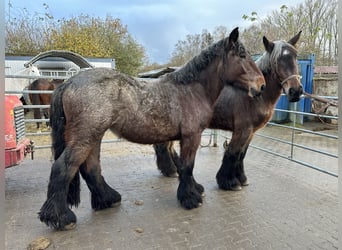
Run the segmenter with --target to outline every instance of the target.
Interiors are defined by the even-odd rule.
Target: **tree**
[[[302,30],[299,48],[300,55],[305,57],[309,54],[316,54],[316,65],[337,65],[338,54],[337,15],[337,0],[306,0],[306,1],[293,7],[282,5],[279,10],[274,11],[263,19],[259,17],[257,12],[253,12],[249,15],[243,15],[242,18],[252,23],[242,31],[240,36],[243,43],[251,54],[260,54],[264,52],[262,40],[262,36],[266,35],[269,40],[288,39]],[[171,63],[179,66],[183,64],[199,53],[203,47],[200,46],[202,37],[198,34],[193,35],[187,35],[185,40],[178,41],[172,54]],[[217,41],[225,37],[229,34],[228,29],[223,26],[219,26],[213,32],[213,37],[206,29],[201,33],[206,34],[210,34],[211,41]]]
[[[104,20],[86,15],[83,15],[66,20],[62,19],[60,25],[51,31],[50,43],[46,45],[46,50],[55,49],[69,50],[80,54],[86,57],[98,57],[106,58],[111,57],[115,58],[117,68],[119,71],[134,75],[138,73],[139,69],[143,64],[145,53],[144,48],[137,43],[128,32],[126,27],[122,25],[120,19],[115,19],[108,15],[105,20]]]
[[[300,54],[316,54],[316,65],[332,65],[337,64],[337,16],[336,12],[337,8],[337,0],[306,0],[305,2],[293,7],[288,7],[285,5],[280,6],[280,11],[274,11],[264,19],[260,19],[254,11],[250,16],[244,14],[243,18],[253,22],[252,27],[247,28],[242,36],[247,37],[245,45],[249,48],[253,48],[255,45],[251,38],[257,34],[266,35],[269,39],[273,40],[281,38],[284,39],[291,37],[299,31],[302,30],[300,49]]]
[[[136,75],[146,60],[145,50],[129,33],[126,26],[122,24],[120,19],[115,18],[108,16],[104,19],[87,15],[82,15],[68,19],[55,20],[49,12],[48,6],[44,3],[45,9],[45,14],[40,14],[36,13],[32,15],[25,9],[22,10],[21,14],[14,17],[9,17],[6,23],[6,47],[5,51],[7,55],[35,55],[42,51],[51,50],[68,50],[79,54],[86,57],[115,58],[117,70],[132,75]]]
[[[204,29],[201,34],[189,35],[186,36],[186,40],[179,40],[175,46],[170,62],[171,65],[180,66],[182,65],[193,58],[193,57],[197,55],[204,49],[210,45],[214,42],[214,38],[213,37],[208,31]]]
[[[16,8],[16,13],[8,14],[5,29],[5,42],[6,44],[5,51],[7,55],[35,55],[40,52],[44,49],[44,45],[48,39],[49,28],[53,26],[54,22],[53,17],[49,13],[49,7],[45,4],[43,4],[44,9],[45,13],[35,13],[31,14],[26,8]],[[10,4],[9,6],[10,10],[12,7]]]

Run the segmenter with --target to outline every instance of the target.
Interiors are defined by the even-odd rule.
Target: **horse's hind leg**
[[[49,119],[49,110],[47,107],[45,110],[44,108],[43,114],[45,119]],[[46,126],[48,129],[50,125],[49,121],[46,121]]]
[[[153,146],[155,151],[156,157],[156,161],[158,169],[159,169],[164,176],[169,177],[176,177],[178,176],[177,171],[178,168],[180,168],[181,164],[180,160],[176,152],[173,147],[173,142],[167,142],[163,143],[155,144]]]
[[[252,132],[248,133],[248,129],[238,131],[234,131],[232,138],[225,152],[223,157],[222,164],[216,176],[217,182],[220,188],[224,190],[232,190],[236,191],[241,190],[241,185],[247,185],[247,178],[244,173],[243,164],[243,160],[245,156],[249,143],[253,135]]]
[[[84,146],[84,147],[72,148],[66,147],[65,149],[58,159],[53,164],[51,171],[47,195],[47,199],[40,210],[39,215],[40,220],[49,226],[60,230],[73,228],[76,222],[76,217],[75,215],[68,206],[67,200],[69,189],[69,185],[74,178],[78,171],[79,167],[85,160],[90,151],[89,147]]]
[[[34,108],[34,119],[41,119],[41,109],[39,108]],[[41,122],[36,122],[37,127],[36,125],[37,130],[41,129],[40,128]]]
[[[111,207],[121,201],[121,196],[118,192],[113,189],[105,182],[104,178],[101,174],[101,169],[99,157],[100,157],[100,141],[93,149],[89,155],[85,163],[80,168],[80,172],[82,176],[86,182],[89,189],[91,193],[91,205],[94,210],[99,210]]]

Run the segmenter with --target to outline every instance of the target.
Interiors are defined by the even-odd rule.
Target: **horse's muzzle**
[[[300,100],[300,97],[303,93],[303,87],[301,86],[296,89],[297,88],[289,88],[287,96],[288,97],[288,101],[291,102],[296,102]]]
[[[261,84],[259,89],[257,89],[253,87],[250,88],[250,96],[253,97],[257,97],[261,95],[264,90],[265,90],[266,86],[265,84]]]

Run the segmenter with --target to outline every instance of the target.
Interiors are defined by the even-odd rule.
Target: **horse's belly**
[[[175,140],[180,138],[178,138],[179,133],[175,129],[171,130],[161,129],[152,129],[148,127],[136,127],[126,126],[124,130],[119,131],[115,130],[112,129],[113,132],[119,136],[127,140],[135,143],[146,144],[151,144],[163,142],[171,140]]]
[[[118,119],[114,122],[110,128],[112,132],[121,137],[132,142],[144,144],[152,144],[176,139],[180,133],[178,125],[169,119],[152,119],[151,117],[147,119],[135,117],[126,117],[125,118],[121,117],[123,119]]]

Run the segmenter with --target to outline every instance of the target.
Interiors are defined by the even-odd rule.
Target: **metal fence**
[[[335,120],[336,125],[338,122],[338,116],[332,116],[315,114],[298,110],[296,105],[289,110],[276,108],[275,111],[288,113],[290,118],[291,122],[286,124],[282,124],[275,122],[269,122],[264,129],[259,130],[255,135],[250,146],[263,151],[289,160],[338,178],[338,154],[337,150],[338,140],[337,129],[328,130],[324,130],[319,132],[308,129],[304,126],[300,126],[307,120],[320,119],[326,119]],[[215,131],[207,130],[203,133],[203,137],[210,138],[201,146],[217,146],[220,138],[228,142],[232,132],[222,131]],[[36,91],[24,90],[19,92],[14,91],[4,92],[7,94],[14,94],[21,93],[25,94],[32,93],[51,93],[54,91]],[[30,138],[36,136],[50,136],[50,131],[45,132],[27,132],[26,136]],[[39,119],[25,118],[25,124],[40,122],[48,122],[48,119]],[[24,109],[46,108],[50,105],[24,105]],[[101,142],[106,143],[119,142],[123,139],[106,139]],[[36,150],[52,147],[51,145],[35,145]],[[56,77],[48,77],[45,76],[41,78],[47,78],[56,79]],[[67,79],[64,77],[57,77],[59,79]],[[337,99],[337,97],[324,97],[329,98]],[[5,76],[8,77],[21,77],[19,76]]]
[[[284,158],[329,175],[338,177],[338,134],[337,130],[338,116],[316,114],[299,111],[293,110],[274,109],[278,112],[290,113],[292,119],[286,123],[268,122],[265,128],[259,130],[251,142],[250,147],[258,149],[276,156]],[[218,135],[228,141],[231,137],[231,133],[220,131]],[[329,119],[334,125],[330,123],[325,123],[323,119]],[[295,121],[306,121],[301,124]]]

